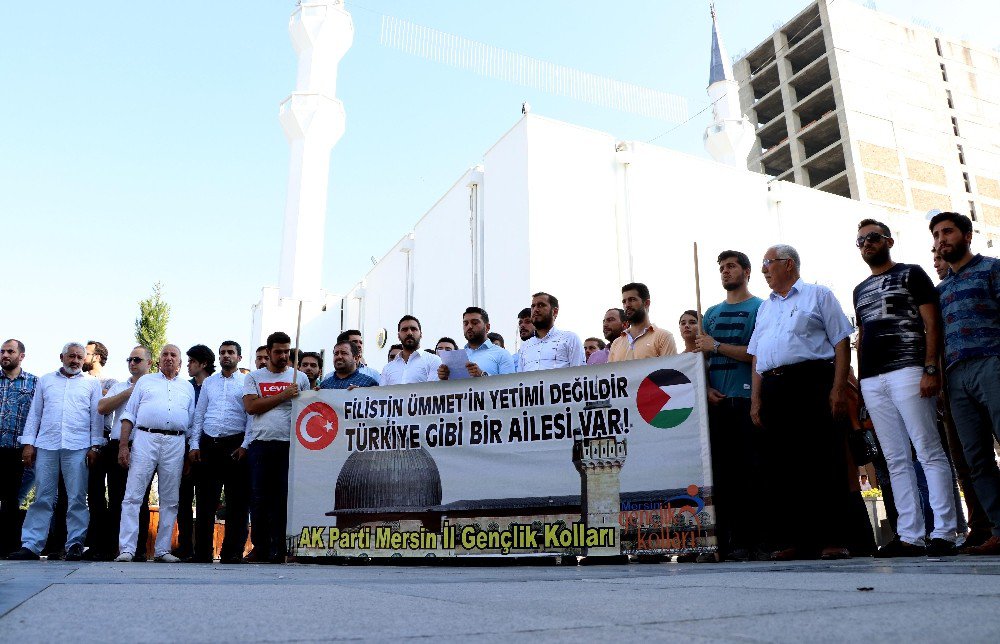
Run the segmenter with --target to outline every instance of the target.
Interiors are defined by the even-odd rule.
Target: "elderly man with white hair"
[[[192,383],[178,376],[183,354],[176,345],[166,344],[160,352],[158,373],[142,376],[135,385],[122,415],[118,462],[129,469],[122,509],[117,562],[133,561],[137,545],[139,510],[154,472],[158,475],[159,519],[155,548],[155,562],[176,563],[181,559],[171,554],[172,533],[178,510],[179,489],[184,463],[186,438],[192,427],[195,409],[195,395]],[[134,428],[136,430],[131,449],[128,442]]]
[[[776,560],[816,558],[835,559],[850,557],[848,528],[850,512],[846,454],[846,411],[850,356],[849,339],[853,328],[832,291],[824,286],[804,282],[800,276],[801,259],[794,247],[778,244],[766,250],[761,271],[772,291],[760,306],[747,353],[752,356],[751,418],[772,442],[776,460],[791,476],[793,494],[785,506],[786,526],[775,538],[781,549],[771,555]]]
[[[34,466],[37,487],[35,500],[29,508],[22,528],[22,548],[7,557],[16,560],[37,560],[46,543],[61,474],[65,484],[68,504],[66,519],[67,526],[66,561],[81,560],[89,519],[87,500],[88,467],[93,464],[103,443],[103,418],[96,409],[102,393],[100,380],[81,372],[87,350],[82,343],[70,342],[65,345],[60,354],[62,368],[39,378],[20,441],[23,446],[22,460],[25,467]]]

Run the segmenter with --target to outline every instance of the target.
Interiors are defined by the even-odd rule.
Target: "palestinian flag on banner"
[[[671,369],[662,369],[650,373],[639,386],[636,397],[637,408],[642,418],[653,427],[661,429],[673,428],[684,422],[691,414],[695,405],[695,386],[682,372]]]

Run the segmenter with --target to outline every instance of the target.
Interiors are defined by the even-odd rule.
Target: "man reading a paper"
[[[467,342],[464,350],[458,350],[465,354],[465,364],[451,360],[452,356],[446,354],[441,356],[443,363],[438,368],[437,374],[440,380],[447,380],[451,378],[474,377],[509,374],[515,371],[513,358],[506,350],[493,344],[487,337],[490,330],[489,317],[486,311],[477,307],[468,307],[463,314],[463,332]]]

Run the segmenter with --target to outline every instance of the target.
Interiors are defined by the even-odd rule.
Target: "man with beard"
[[[478,307],[468,307],[463,314],[463,334],[467,341],[465,348],[468,357],[468,361],[465,367],[470,377],[478,377],[514,373],[514,365],[512,356],[505,350],[494,345],[487,337],[490,328],[489,317],[486,311]],[[438,367],[437,373],[439,380],[447,380],[450,375],[449,368],[443,364]]]
[[[248,453],[251,472],[251,517],[254,554],[250,561],[267,561],[271,563],[284,563],[287,550],[285,535],[287,512],[288,473],[292,401],[300,392],[308,389],[308,380],[304,373],[294,371],[289,365],[291,338],[283,332],[274,332],[267,337],[268,365],[249,374],[244,380],[243,401],[245,411],[254,417],[247,434]]]
[[[518,315],[518,333],[521,343],[517,350],[513,353],[513,358],[515,366],[515,370],[519,370],[520,358],[521,351],[526,341],[535,336],[535,330],[531,320],[531,309],[528,307],[521,310]]]
[[[25,347],[19,340],[9,339],[0,346],[0,553],[9,553],[18,546],[20,521],[19,492],[23,475],[22,450],[20,443],[37,383],[37,377],[25,371],[20,366],[25,356]]]
[[[117,380],[109,377],[105,378],[103,372],[103,368],[107,363],[109,353],[106,347],[103,343],[93,340],[89,340],[86,344],[86,359],[82,368],[83,372],[99,379],[102,387],[102,395],[106,394],[110,388]],[[106,428],[110,428],[109,424]]]
[[[1000,470],[997,466],[993,449],[994,439],[1000,437],[1000,260],[971,253],[972,223],[968,217],[954,212],[944,212],[933,216],[930,226],[936,248],[949,267],[948,276],[937,286],[944,322],[944,358],[951,409],[977,494],[992,524],[992,536],[981,545],[964,549],[965,553],[977,555],[1000,555]]]
[[[167,344],[162,348],[159,358],[159,372],[140,377],[133,390],[122,415],[119,460],[121,466],[129,469],[122,511],[117,562],[131,562],[136,554],[140,503],[144,502],[154,471],[158,477],[159,517],[154,556],[158,563],[176,563],[181,559],[171,553],[173,529],[178,514],[179,492],[185,457],[186,441],[193,422],[195,406],[195,392],[192,384],[179,376],[182,354],[177,345]],[[129,441],[134,429],[135,433],[131,448]]]
[[[535,329],[531,319],[531,307],[526,307],[519,312],[518,317],[518,331],[519,337],[522,343],[526,342],[530,338],[535,336]]]
[[[801,261],[797,250],[781,243],[766,250],[763,262],[763,274],[772,291],[757,311],[757,320],[746,352],[754,357],[750,414],[754,423],[771,433],[776,462],[783,464],[791,479],[784,531],[775,537],[783,542],[771,556],[775,561],[808,558],[839,559],[849,557],[847,527],[850,520],[846,435],[847,394],[852,326],[830,288],[804,282],[800,276]]]
[[[752,295],[747,288],[752,266],[747,255],[739,251],[725,250],[717,258],[722,286],[726,292],[726,300],[707,309],[703,318],[703,332],[695,338],[696,350],[705,354],[708,362],[708,380],[709,424],[715,488],[713,496],[718,512],[716,531],[720,557],[742,561],[760,558],[769,548],[765,534],[766,523],[759,520],[758,508],[761,499],[766,497],[767,443],[750,419],[751,359],[746,349],[752,335],[761,299]]]
[[[97,464],[90,470],[101,472],[106,479],[107,491],[107,515],[103,522],[95,522],[92,508],[91,526],[88,532],[88,540],[93,551],[88,550],[89,557],[96,560],[111,559],[117,555],[121,521],[121,510],[126,488],[127,472],[118,462],[122,420],[126,405],[137,382],[141,377],[149,373],[152,355],[146,347],[136,346],[131,352],[127,361],[130,379],[113,384],[98,404],[98,412],[104,415],[105,421],[111,421],[111,429],[108,435],[108,443],[102,448]],[[145,545],[147,541],[149,522],[148,489],[146,496],[140,503],[138,542],[141,546],[136,554],[139,559],[145,561]]]
[[[266,344],[257,348],[255,352],[255,369],[261,369],[266,367],[268,362],[268,350]]]
[[[879,548],[875,557],[931,556],[935,557],[956,555],[957,522],[951,467],[937,429],[936,398],[942,386],[938,369],[941,341],[941,322],[938,295],[929,277],[919,266],[892,262],[890,251],[894,243],[887,225],[872,218],[859,223],[857,242],[863,260],[873,273],[855,288],[853,298],[859,328],[857,346],[860,387],[880,445],[887,462],[897,516],[897,538]],[[911,442],[926,476],[930,504],[935,517],[930,543],[925,543],[925,527],[916,474],[911,455]]]
[[[90,519],[87,535],[88,550],[84,558],[90,558],[97,551],[91,552],[96,544],[95,539],[101,535],[101,527],[108,524],[108,508],[106,496],[104,460],[99,458],[88,471],[88,492],[87,496]],[[83,372],[98,379],[101,383],[102,396],[108,392],[113,385],[117,383],[116,379],[104,376],[103,367],[107,364],[109,353],[105,345],[99,341],[89,340],[86,343],[86,357],[82,367]],[[61,542],[65,541],[65,530],[67,505],[64,481],[60,478],[52,524],[47,544],[47,553],[52,559],[52,553],[59,551]],[[105,440],[109,436],[112,426],[112,420],[106,416],[103,420]],[[113,461],[111,466],[118,467]]]
[[[608,362],[614,362],[672,355],[678,354],[673,336],[669,331],[656,327],[648,318],[648,311],[650,304],[650,293],[648,287],[641,283],[630,283],[622,286],[622,301],[624,313],[624,321],[628,323],[628,327],[622,335],[614,340],[610,348]]]
[[[365,360],[363,352],[364,344],[362,335],[360,331],[355,329],[350,329],[339,334],[336,340],[338,344],[344,341],[348,341],[355,345],[358,351],[357,366],[362,373],[377,381],[380,379],[380,373],[376,370],[368,366]]]
[[[958,478],[965,507],[968,511],[967,525],[969,532],[962,545],[966,547],[982,545],[991,535],[991,524],[976,494],[970,469],[965,457],[949,405],[947,387],[943,386],[942,391],[938,398],[938,414],[944,428],[947,446],[956,477]],[[936,247],[932,247],[933,266],[940,281],[947,277],[949,265],[941,256]],[[960,529],[962,524],[962,504],[956,500],[956,510],[958,514]]]
[[[591,365],[604,364],[608,362],[610,353],[610,346],[621,336],[624,329],[625,314],[623,309],[616,308],[612,308],[607,310],[602,322],[602,331],[607,344],[587,356],[587,364]]]
[[[398,336],[403,349],[393,361],[389,362],[382,371],[379,385],[384,386],[399,384],[407,384],[437,380],[437,369],[441,364],[441,360],[437,355],[419,350],[422,333],[419,320],[411,315],[403,315],[398,324]]]
[[[319,389],[323,368],[323,360],[321,355],[316,352],[303,352],[300,357],[299,364],[299,368],[308,378],[311,389],[315,390]]]
[[[229,339],[220,345],[218,354],[221,370],[204,380],[196,406],[188,456],[190,462],[197,465],[194,476],[197,493],[197,517],[195,527],[194,552],[193,561],[197,563],[211,563],[214,555],[214,533],[216,512],[224,488],[226,502],[225,533],[220,554],[221,563],[241,563],[246,542],[249,505],[250,472],[246,456],[248,443],[246,437],[250,419],[243,405],[243,393],[246,377],[236,369],[242,357],[240,344]]]
[[[320,389],[348,389],[356,387],[365,387],[378,386],[379,382],[359,370],[357,362],[361,355],[357,345],[345,339],[333,347],[334,372],[320,383]]]
[[[81,561],[89,518],[87,499],[88,468],[94,464],[103,441],[103,420],[97,410],[101,394],[100,381],[81,372],[86,356],[85,345],[75,342],[65,344],[60,354],[62,368],[38,379],[20,441],[23,446],[22,461],[24,467],[35,467],[36,496],[26,515],[22,531],[22,547],[7,558],[19,560],[37,560],[47,541],[60,475],[65,483],[67,500],[65,556],[67,561]]]
[[[530,337],[522,346],[518,356],[518,372],[532,371],[581,366],[585,364],[585,355],[582,343],[576,333],[555,329],[554,322],[558,315],[559,307],[557,298],[545,292],[540,292],[532,295],[531,316],[531,323],[534,328],[534,337]]]

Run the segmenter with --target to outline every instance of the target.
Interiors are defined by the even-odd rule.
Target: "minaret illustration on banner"
[[[747,157],[754,143],[754,127],[741,111],[738,91],[739,87],[734,76],[731,63],[720,36],[715,6],[711,4],[712,30],[712,46],[709,85],[706,90],[713,103],[713,123],[707,127],[704,136],[704,146],[711,155],[717,161],[745,169]]]

